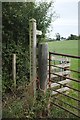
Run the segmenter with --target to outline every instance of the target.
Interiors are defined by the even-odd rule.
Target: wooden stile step
[[[68,71],[56,72],[53,74],[51,74],[51,79],[53,79],[60,76],[58,76],[58,75],[63,76],[66,75],[70,75],[70,71],[66,70]],[[49,75],[47,76],[48,78],[49,80]],[[56,74],[57,74],[57,75],[53,75]]]
[[[55,65],[58,67],[51,66],[51,71],[54,71],[56,69],[66,68],[70,67],[70,63],[66,63],[68,64],[63,64]],[[47,68],[48,72],[49,70],[49,65]],[[61,68],[58,68],[59,67]]]
[[[50,85],[47,85],[47,89],[50,88],[52,88],[60,86],[59,84],[55,83],[51,83],[51,87],[48,86]]]
[[[51,93],[52,97],[54,95],[60,94],[58,92],[62,93],[70,90],[68,87],[65,87],[55,90],[59,92],[52,91],[52,95]]]
[[[66,57],[67,58],[63,58],[51,56],[51,60],[57,61],[70,62],[70,59]],[[49,60],[49,56],[48,54],[48,58]]]
[[[63,85],[67,84],[71,82],[71,80],[67,79],[66,80],[60,81],[58,83],[51,83],[51,87],[50,88],[54,88],[60,86],[60,84]],[[49,88],[49,86],[47,86],[47,90]],[[60,83],[60,84],[57,84]]]
[[[52,56],[51,59],[57,61],[69,62],[70,62],[70,59],[68,58],[59,58]]]
[[[65,68],[70,67],[70,63],[65,63],[67,64],[62,63],[64,64],[55,65],[58,67]]]
[[[71,82],[71,80],[69,79],[64,80],[59,82],[60,83],[63,85]]]

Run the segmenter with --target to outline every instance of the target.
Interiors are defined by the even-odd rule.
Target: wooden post
[[[31,87],[33,87],[34,97],[36,96],[36,76],[37,78],[36,71],[36,37],[37,35],[41,35],[42,33],[42,32],[36,29],[36,20],[35,19],[31,19],[29,22],[29,34],[30,48],[30,82],[34,81],[33,82],[33,86]]]
[[[38,52],[38,57],[39,55],[38,59],[39,57],[38,62],[39,70],[38,71],[40,83],[40,89],[44,91],[46,91],[47,85],[47,81],[48,83],[47,78],[47,65],[48,51],[48,44],[46,43],[40,43],[39,45]]]
[[[30,46],[30,81],[33,81],[33,87],[34,91],[33,89],[34,95],[35,97],[36,87],[36,20],[35,19],[31,19],[29,22],[29,32]]]
[[[14,84],[14,88],[16,88],[16,54],[13,54],[13,59],[12,68],[13,78]]]

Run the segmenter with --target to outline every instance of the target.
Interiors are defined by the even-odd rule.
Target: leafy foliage
[[[25,97],[20,98],[22,97],[20,96],[19,96],[16,98],[13,94],[13,97],[7,96],[6,95],[7,100],[6,101],[3,105],[3,118],[27,118],[25,119],[29,118],[30,119],[43,117],[43,116],[44,115],[44,117],[47,117],[46,114],[48,113],[48,109],[49,95],[50,94],[47,90],[46,94],[42,95],[44,94],[39,92],[39,96],[36,101],[35,100],[33,105],[31,105],[29,104],[27,99],[26,99],[26,95],[21,95]],[[29,97],[31,96],[27,94],[27,97],[28,97],[32,98],[30,99],[31,101],[31,103],[33,98]],[[21,89],[25,89],[24,91],[27,89],[23,88]],[[46,113],[45,114],[45,115],[43,114]]]
[[[60,41],[60,34],[58,32],[56,35],[56,40]]]
[[[79,40],[80,38],[80,36],[75,35],[71,34],[70,35],[67,39],[68,40]]]
[[[49,9],[50,9],[53,3],[52,2],[48,3],[42,2],[38,4],[37,4],[30,2],[26,3],[18,2],[3,2],[2,5],[2,39],[3,37],[2,46],[2,57],[3,61],[2,65],[3,75],[3,90],[7,89],[11,86],[13,81],[12,80],[12,57],[13,53],[16,53],[17,57],[17,86],[20,82],[20,84],[29,80],[29,20],[33,18],[36,19],[37,23],[37,29],[38,29],[42,30],[43,34],[42,37],[46,37],[45,36],[47,29],[50,25],[52,18],[54,14],[54,11],[53,13],[49,13]],[[41,37],[38,37],[39,41],[41,40]]]

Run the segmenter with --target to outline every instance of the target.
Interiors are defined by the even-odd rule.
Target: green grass
[[[60,53],[69,54],[74,55],[78,55],[78,40],[70,40],[68,41],[60,41],[56,42],[58,41],[54,42],[48,42],[49,47],[49,51],[55,52],[53,51]]]
[[[48,42],[48,51],[53,52],[65,54],[70,54],[71,55],[78,56],[78,40],[70,40],[68,41],[60,41],[56,42],[58,41],[52,42]],[[71,64],[70,69],[75,70],[77,71],[78,69],[78,60],[73,58],[69,58],[71,59]],[[65,97],[60,98],[64,101],[65,101],[74,106],[78,106],[78,102],[66,97]],[[71,90],[69,93],[69,96],[71,96],[75,98],[78,98],[78,93],[74,91]],[[78,89],[78,83],[73,81],[71,83],[71,87],[74,87],[72,88]],[[73,78],[74,78],[78,79],[78,74],[73,72],[71,74],[72,79]],[[76,114],[77,112],[77,111],[73,109],[68,106],[64,105],[67,109],[71,109],[70,110],[75,112]]]
[[[54,51],[58,53],[67,54],[78,56],[78,40],[68,40],[66,41],[60,41],[56,42],[58,41],[54,42],[48,42],[48,47],[49,45],[48,51],[54,52]],[[78,60],[76,59],[71,59],[71,69],[76,70],[78,70]],[[72,72],[73,77],[77,78],[79,76],[77,74],[73,73]]]

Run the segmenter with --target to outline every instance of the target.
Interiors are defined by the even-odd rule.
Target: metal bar
[[[50,72],[51,68],[51,64],[50,66],[51,62],[50,64],[51,56],[50,51],[49,53],[49,81],[50,83],[51,76]]]
[[[70,104],[63,101],[56,97],[54,97],[55,99],[60,101],[65,104],[71,106],[69,107],[73,107],[75,109],[80,111],[80,108],[74,106]]]
[[[69,86],[65,85],[62,86],[67,87],[75,91],[80,92],[80,90],[78,90]]]
[[[72,70],[68,68],[64,68],[54,65],[50,65],[58,68],[61,68],[65,70],[69,70],[73,72],[80,73],[79,71]],[[49,66],[49,65],[48,64],[48,66]]]
[[[70,113],[71,114],[72,114],[77,117],[80,118],[80,117],[67,109],[59,105],[54,103],[54,102],[51,103],[58,107]]]
[[[65,94],[58,91],[57,90],[53,90],[53,91],[58,92],[58,93],[63,95],[76,101],[80,102],[80,100],[77,99]]]
[[[56,83],[64,86],[65,87],[67,87],[74,90],[78,92],[80,92],[80,90],[78,90],[69,86],[61,84],[61,83],[56,82]]]
[[[51,52],[49,52],[49,68],[51,67],[52,66],[59,68],[61,68],[65,70],[69,70],[73,72],[80,73],[79,71],[71,70],[68,68],[63,68],[55,65],[50,65],[50,61],[52,61],[50,57],[51,57],[51,54],[54,54],[55,55],[68,57],[80,59],[80,56],[75,56],[67,54],[62,54]],[[51,73],[50,70],[50,68],[49,71],[49,77],[50,75],[51,74],[53,74],[63,78],[66,78],[76,82],[80,83],[80,81],[73,78],[71,78],[64,76],[54,73]],[[80,117],[67,109],[61,106],[56,104],[53,102],[53,104],[64,110],[65,110],[70,113],[74,115],[79,118],[80,118]],[[52,91],[58,92],[58,93],[63,95],[67,97],[77,101],[80,102],[80,100],[77,99],[71,96],[69,96],[56,90],[54,90]],[[55,96],[56,99],[62,102],[65,104],[69,105],[69,106],[74,108],[75,109],[80,111],[80,109],[72,105],[70,105],[70,104],[63,101],[59,99],[57,99]],[[60,83],[56,82],[56,83],[64,86],[74,90],[78,92],[80,92],[80,91],[76,89],[66,85],[64,85]],[[53,80],[50,80],[50,76],[49,79],[49,81],[51,81]]]
[[[80,59],[80,56],[75,56],[67,54],[63,54],[52,52],[48,52],[51,54],[62,56],[64,56],[74,58]]]
[[[75,91],[80,92],[80,90],[76,89],[66,85],[62,84],[58,82],[55,83],[59,84],[64,86],[62,87],[67,87]]]
[[[80,83],[80,80],[76,80],[76,79],[64,76],[54,73],[49,73],[52,74],[57,75],[57,76],[69,79],[76,82]]]

